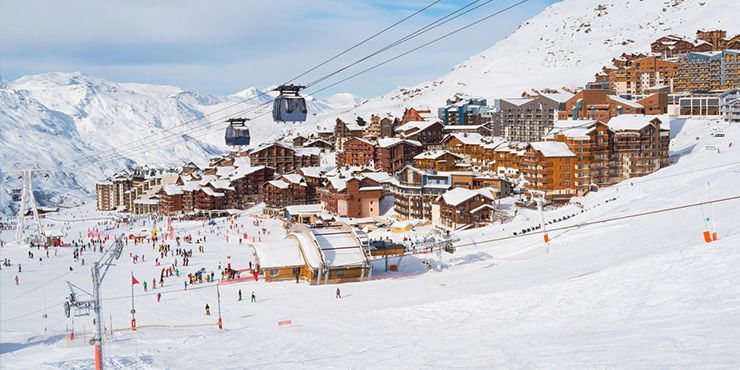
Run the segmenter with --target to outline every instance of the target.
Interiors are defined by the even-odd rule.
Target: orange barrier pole
[[[99,344],[95,344],[95,366],[96,370],[102,370],[102,362],[101,355],[100,346]]]

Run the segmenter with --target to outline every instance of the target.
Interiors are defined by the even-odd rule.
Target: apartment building
[[[543,138],[547,141],[553,141],[565,143],[574,155],[573,161],[574,185],[576,195],[582,195],[592,190],[596,190],[600,187],[612,184],[619,180],[618,163],[614,149],[614,131],[602,122],[594,120],[571,120],[567,121],[558,121],[552,131]]]
[[[279,179],[268,181],[264,183],[264,200],[265,206],[274,212],[281,210],[287,206],[294,205],[307,204],[307,200],[308,186],[304,178],[299,174],[282,175]]]
[[[348,116],[344,117],[337,117],[333,133],[334,143],[334,147],[336,151],[342,151],[344,147],[343,146],[346,141],[351,138],[360,138],[364,136],[368,123],[361,116]]]
[[[364,176],[355,176],[347,177],[341,174],[332,177],[328,177],[324,188],[319,189],[320,198],[322,210],[337,216],[357,218],[374,217],[380,215],[380,200],[382,197],[382,186],[376,181]]]
[[[416,219],[432,219],[432,203],[439,196],[451,188],[451,177],[446,174],[439,174],[419,169],[412,166],[406,166],[399,173],[395,181],[391,185],[391,192],[395,200],[394,209],[398,217],[403,220]]]
[[[431,150],[429,151],[423,152],[414,157],[414,167],[424,171],[453,171],[458,169],[458,165],[464,160],[464,156],[444,150]]]
[[[668,165],[668,150],[670,138],[670,129],[665,121],[665,127],[661,127],[665,119],[657,116],[635,115],[622,115],[613,119],[607,125],[614,133],[614,154],[617,160],[617,164],[619,180],[646,175]]]
[[[722,116],[724,121],[728,123],[740,123],[740,88],[736,88],[722,93],[719,95],[720,103],[720,113]]]
[[[732,89],[740,86],[740,50],[720,50],[722,51],[698,52],[691,52],[677,61],[677,72],[674,85],[674,91],[679,92],[703,92]]]
[[[248,157],[252,166],[264,166],[273,168],[276,173],[282,174],[291,172],[302,167],[318,166],[320,163],[320,150],[317,148],[293,148],[281,143],[272,143],[259,146],[259,147],[239,152],[239,156]]]
[[[491,223],[497,213],[495,207],[493,194],[487,189],[472,190],[464,188],[453,188],[438,196],[432,207],[432,221],[433,225],[449,230],[456,230],[464,227],[471,228],[479,227]]]
[[[421,143],[417,141],[397,138],[383,138],[378,140],[375,152],[375,168],[381,171],[392,174],[398,172],[407,165],[414,163],[414,157],[421,153],[423,149]]]
[[[521,169],[524,178],[527,183],[526,189],[543,191],[548,199],[565,200],[576,194],[574,166],[576,156],[564,142],[531,142],[527,146],[521,160]]]
[[[342,150],[336,152],[336,162],[338,166],[356,166],[367,165],[374,166],[375,154],[377,142],[358,137],[351,137],[344,142]]]
[[[461,98],[454,102],[445,106],[438,109],[438,118],[442,121],[445,126],[479,126],[486,123],[486,113],[494,109],[494,108],[487,105],[487,100],[479,97],[473,98]]]
[[[644,113],[645,107],[637,101],[610,94],[609,90],[601,89],[586,89],[577,93],[565,102],[565,110],[557,113],[560,120],[571,119],[587,119],[598,120],[604,122],[608,122],[611,118],[621,114],[640,114]]]
[[[467,164],[468,163],[474,167],[480,168],[485,161],[484,144],[484,137],[477,133],[455,133],[446,135],[441,142],[445,150],[462,156]]]
[[[491,127],[493,136],[502,137],[509,141],[518,142],[524,142],[537,141],[552,128],[554,122],[557,118],[558,112],[566,110],[566,102],[574,96],[569,93],[555,93],[551,94],[542,94],[536,97],[520,98],[508,98],[498,99],[495,104],[496,110],[492,115]]]
[[[403,124],[395,129],[396,137],[420,142],[425,150],[439,148],[441,145],[441,141],[444,136],[444,126],[441,121],[436,120],[434,121],[411,121]]]
[[[670,89],[673,85],[676,74],[677,64],[673,62],[662,59],[656,56],[650,56],[627,62],[624,67],[611,71],[608,75],[608,79],[609,89],[617,95],[642,95],[655,88],[665,86]]]

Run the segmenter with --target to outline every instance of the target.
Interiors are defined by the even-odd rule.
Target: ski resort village
[[[218,96],[164,85],[115,82],[76,71],[17,75],[14,62],[0,70],[0,347],[0,369],[489,368],[740,368],[740,3],[731,0],[523,1],[488,5],[489,1],[438,1],[379,7],[385,14],[344,45],[313,45],[305,58],[292,51],[289,72],[278,62],[271,87]],[[329,90],[352,91],[357,77],[366,86],[400,65],[425,67],[416,53],[424,49],[465,59],[455,44],[471,36],[488,49],[457,65],[445,76],[368,99]],[[269,44],[286,43],[275,59],[285,58],[290,36],[275,31]],[[314,8],[302,15],[320,23],[336,14]],[[377,16],[359,3],[331,5]],[[500,36],[487,35],[487,28],[507,30]],[[258,80],[244,68],[243,81]]]

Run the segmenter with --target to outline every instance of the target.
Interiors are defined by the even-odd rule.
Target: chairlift
[[[279,92],[273,103],[273,120],[277,122],[302,122],[306,120],[307,116],[307,108],[305,100],[298,92],[306,86],[292,85],[280,85],[275,90]]]
[[[225,139],[226,145],[231,146],[245,146],[250,144],[250,134],[249,129],[246,125],[247,118],[232,118],[227,120],[230,125],[226,128],[225,135]]]

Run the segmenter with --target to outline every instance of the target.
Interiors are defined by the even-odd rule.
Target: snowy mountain
[[[510,36],[453,68],[446,76],[411,87],[400,88],[366,102],[347,93],[323,99],[308,97],[309,121],[298,126],[282,125],[278,131],[270,118],[269,105],[256,110],[256,106],[269,100],[272,94],[253,87],[228,96],[218,97],[172,87],[130,83],[117,83],[77,73],[51,73],[23,77],[15,81],[0,78],[0,159],[4,163],[32,160],[49,167],[68,166],[67,171],[53,173],[42,181],[59,186],[59,194],[39,194],[42,202],[59,203],[76,201],[89,195],[95,181],[132,163],[174,165],[186,159],[202,160],[223,150],[223,119],[253,109],[248,115],[265,114],[252,121],[253,142],[261,142],[279,137],[291,132],[308,132],[318,125],[331,126],[338,113],[362,114],[400,114],[405,107],[420,105],[439,106],[448,98],[458,93],[493,98],[518,95],[528,89],[582,85],[613,58],[624,52],[645,52],[656,38],[668,34],[693,36],[697,29],[725,28],[731,35],[740,32],[740,2],[732,0],[566,0],[548,7],[540,14],[525,22]],[[18,186],[17,180],[3,175],[0,196],[0,213],[7,213],[10,204],[7,190]],[[141,147],[121,146],[134,141],[149,142]],[[187,133],[178,139],[166,139],[174,133]],[[206,115],[207,119],[193,121]]]
[[[36,179],[39,203],[72,205],[89,198],[95,182],[134,163],[168,166],[173,166],[187,160],[204,160],[226,149],[223,140],[224,119],[236,115],[254,116],[265,113],[252,121],[251,131],[255,144],[279,137],[284,130],[293,129],[283,124],[277,131],[270,115],[270,104],[258,107],[272,99],[271,95],[254,87],[229,96],[219,97],[173,87],[131,83],[118,83],[78,73],[48,73],[23,77],[15,81],[0,80],[0,158],[3,164],[2,169],[25,166],[14,161],[31,161],[41,168],[55,168],[48,176],[40,176]],[[308,107],[312,116],[353,107],[361,101],[346,93],[324,99],[308,98]],[[0,213],[10,213],[9,191],[20,186],[18,178],[2,174],[2,190],[0,196]],[[303,127],[311,127],[310,119]],[[180,137],[173,138],[174,134],[185,134]],[[58,192],[46,192],[53,187]]]
[[[582,86],[614,58],[625,52],[649,52],[651,42],[670,33],[694,38],[697,29],[724,29],[733,35],[740,32],[740,2],[733,0],[567,0],[549,6],[539,14],[521,24],[515,32],[486,50],[457,65],[445,76],[410,87],[399,88],[370,101],[359,108],[364,112],[385,110],[396,114],[406,107],[421,104],[439,107],[447,99],[458,93],[489,98],[514,97],[529,89],[573,87]]]

